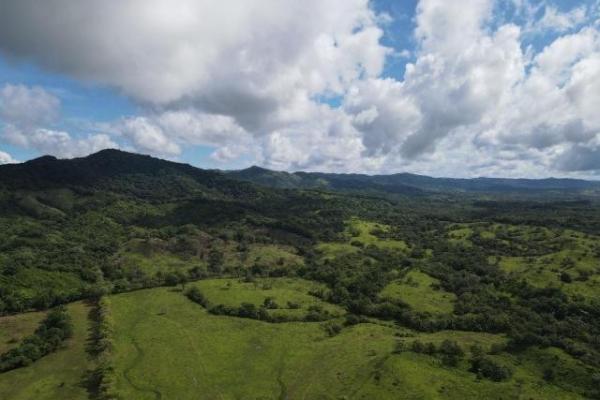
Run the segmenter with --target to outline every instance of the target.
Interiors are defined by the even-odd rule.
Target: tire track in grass
[[[124,377],[131,387],[140,392],[151,393],[155,396],[155,399],[160,400],[162,399],[162,393],[157,389],[148,387],[144,387],[133,382],[133,381],[130,375],[131,371],[140,363],[144,356],[144,352],[135,339],[131,336],[129,337],[131,342],[136,350],[137,354],[135,358],[131,364],[125,369],[123,373]],[[137,321],[132,328],[136,326],[140,322]]]
[[[202,359],[200,350],[196,346],[193,339],[189,333],[187,328],[182,324],[176,321],[165,316],[161,316],[164,320],[171,323],[175,325],[179,328],[179,332],[183,333],[193,351],[198,357],[198,364],[204,376],[206,382],[208,382],[206,368],[204,364],[200,360]],[[224,399],[223,394],[219,391],[218,387],[214,386],[213,391],[217,393],[219,399]],[[194,379],[195,382],[195,376]]]
[[[288,352],[282,352],[280,358],[278,365],[277,372],[277,382],[280,388],[280,393],[277,400],[289,400],[288,390],[286,385],[283,380],[283,376],[285,369],[285,360]]]

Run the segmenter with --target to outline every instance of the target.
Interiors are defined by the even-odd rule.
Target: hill
[[[595,183],[576,181],[446,180],[408,175],[376,176],[273,172],[257,168],[231,173],[201,170],[191,166],[115,150],[107,150],[82,158],[67,160],[44,157],[23,164],[0,166],[0,368],[0,399],[61,398],[263,398],[572,398],[600,398],[600,205],[593,193]],[[71,316],[69,336],[44,327],[49,308]]]
[[[484,193],[501,194],[541,195],[550,193],[568,195],[598,194],[600,190],[600,182],[574,179],[558,179],[554,178],[542,179],[475,178],[471,179],[436,178],[408,173],[402,173],[387,175],[346,174],[298,172],[290,173],[270,170],[254,166],[243,170],[228,172],[228,176],[270,187],[287,188],[316,188],[334,190],[357,191],[367,191],[394,194],[420,195],[444,192],[484,194]]]

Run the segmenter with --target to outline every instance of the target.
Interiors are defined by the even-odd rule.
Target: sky
[[[62,158],[80,157],[107,148],[118,148],[191,164],[203,168],[236,169],[257,165],[272,169],[380,174],[403,172],[452,177],[573,177],[598,179],[600,175],[600,0],[193,0],[0,0],[0,163],[21,162],[47,154]]]

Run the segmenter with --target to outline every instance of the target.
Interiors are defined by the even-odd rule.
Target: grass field
[[[456,368],[443,367],[437,358],[412,352],[392,353],[397,341],[418,339],[438,343],[445,339],[455,340],[466,348],[475,343],[485,347],[505,341],[502,336],[477,333],[448,331],[431,334],[419,334],[399,339],[396,328],[367,323],[344,328],[337,336],[329,337],[321,327],[322,323],[290,323],[272,324],[253,320],[211,315],[173,289],[160,288],[112,296],[112,308],[116,323],[115,362],[118,378],[118,390],[124,398],[139,399],[430,399],[578,399],[578,395],[542,381],[541,365],[534,364],[537,354],[526,354],[525,361],[508,357],[501,360],[514,368],[516,374],[510,380],[500,383],[477,379],[469,370],[465,360]]]
[[[113,296],[112,306],[117,328],[115,357],[118,375],[118,388],[125,398],[145,399],[166,398],[189,399],[218,399],[337,398],[344,394],[360,393],[362,386],[370,383],[373,369],[382,359],[388,356],[394,345],[393,329],[371,324],[349,328],[333,338],[328,337],[319,323],[294,323],[272,324],[251,320],[209,315],[204,309],[189,301],[179,293],[164,288]]]
[[[410,247],[403,241],[383,238],[376,235],[377,232],[384,236],[389,231],[390,227],[386,225],[368,221],[361,220],[357,218],[352,218],[346,222],[346,227],[343,233],[343,240],[338,242],[331,242],[321,243],[316,247],[322,254],[324,258],[333,258],[347,254],[358,253],[362,247],[373,246],[384,249],[403,251],[407,251]]]
[[[80,302],[69,304],[68,310],[73,319],[74,327],[73,337],[66,342],[63,348],[42,358],[29,366],[0,374],[0,399],[7,400],[82,400],[88,398],[88,394],[83,382],[87,368],[91,366],[85,349],[89,326],[88,319],[88,307]]]
[[[405,277],[386,286],[380,294],[380,297],[385,298],[402,300],[415,310],[421,312],[428,312],[434,314],[445,314],[452,313],[453,309],[453,303],[457,297],[453,294],[440,289],[433,288],[439,281],[422,272],[416,270],[412,270],[407,273]]]
[[[155,252],[145,255],[140,253],[130,252],[126,252],[119,255],[119,262],[125,271],[134,271],[135,269],[139,269],[149,276],[153,276],[160,272],[164,274],[178,271],[185,272],[191,267],[190,262],[181,258],[166,252]]]
[[[589,383],[579,381],[587,377],[585,366],[558,349],[530,349],[518,355],[500,354],[491,357],[513,369],[513,377],[507,381],[498,383],[478,378],[471,372],[466,358],[456,367],[444,367],[438,357],[408,351],[394,352],[398,342],[403,341],[407,350],[413,340],[438,344],[447,339],[455,341],[467,352],[474,343],[487,350],[506,341],[504,336],[476,332],[444,331],[433,333],[419,333],[389,324],[365,323],[343,328],[339,334],[330,337],[323,328],[326,322],[293,322],[276,324],[241,318],[211,315],[202,307],[188,300],[179,289],[155,288],[111,296],[111,311],[115,321],[113,361],[116,369],[118,394],[124,399],[423,399],[581,399],[574,390]],[[89,326],[87,305],[78,302],[67,306],[75,325],[74,337],[67,342],[64,348],[41,359],[29,366],[0,375],[0,399],[7,400],[89,399],[84,383],[85,371],[93,366],[85,350]],[[235,305],[245,302],[260,304],[267,295],[280,302],[293,301],[305,306],[317,303],[338,311],[342,311],[309,295],[308,291],[321,289],[320,285],[299,279],[277,278],[248,283],[230,279],[213,279],[195,283],[212,302]],[[13,336],[26,335],[43,316],[38,312],[0,319]],[[549,367],[556,373],[552,383],[542,378]],[[13,320],[18,318],[21,323],[17,330]]]
[[[300,279],[284,278],[269,278],[257,280],[253,282],[246,282],[236,279],[221,279],[203,280],[190,284],[199,288],[212,304],[222,304],[237,307],[244,303],[251,303],[257,306],[261,306],[266,298],[270,297],[278,304],[279,309],[269,311],[274,314],[286,314],[300,317],[304,316],[310,306],[317,305],[328,311],[334,316],[340,316],[345,313],[342,308],[323,301],[308,292],[325,291],[324,285]],[[294,303],[298,306],[297,310],[288,307],[288,302]]]
[[[17,345],[20,340],[27,336],[32,334],[38,326],[40,322],[44,319],[45,313],[41,312],[31,312],[10,316],[0,317],[0,354]]]

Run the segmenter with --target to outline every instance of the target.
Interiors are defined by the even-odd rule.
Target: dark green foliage
[[[185,292],[186,296],[191,300],[199,304],[205,308],[209,308],[209,302],[208,300],[204,295],[197,287],[193,286]]]
[[[460,361],[464,356],[464,352],[460,346],[455,341],[445,340],[438,346],[431,342],[423,343],[418,340],[414,340],[410,348],[412,352],[438,356],[445,366],[456,367]],[[404,350],[404,346],[402,342],[399,342],[395,351],[400,352]]]
[[[512,371],[507,367],[500,364],[488,357],[482,356],[471,359],[471,366],[470,371],[477,374],[480,377],[492,380],[497,382],[502,381],[509,379],[512,375]]]
[[[323,324],[323,328],[328,336],[332,337],[340,333],[343,327],[338,323],[331,321],[330,321]]]
[[[116,377],[112,359],[114,324],[111,314],[110,303],[106,296],[96,300],[90,316],[92,321],[92,331],[91,340],[88,346],[88,351],[92,357],[96,360],[97,366],[95,369],[89,372],[88,381],[88,389],[94,399],[101,400],[114,400],[119,398],[116,389]]]

